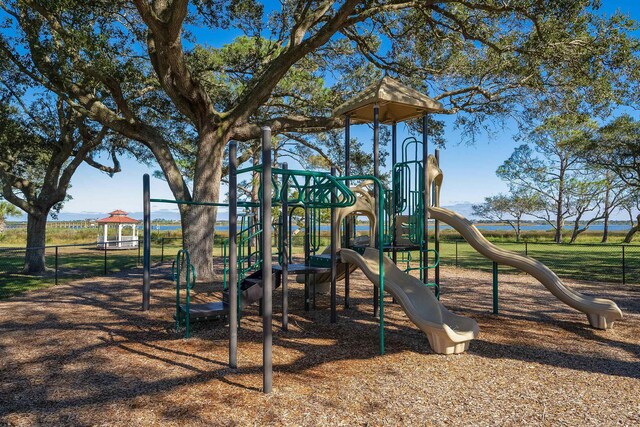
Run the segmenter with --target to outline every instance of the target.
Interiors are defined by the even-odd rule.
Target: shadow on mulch
[[[173,329],[172,315],[176,297],[165,268],[154,270],[151,312],[142,312],[140,292],[141,272],[137,270],[105,282],[104,278],[89,279],[49,290],[38,291],[1,302],[0,339],[0,415],[33,412],[50,414],[87,405],[104,405],[125,399],[135,406],[138,398],[177,393],[184,388],[217,381],[242,390],[261,391],[246,378],[261,375],[261,320],[254,305],[243,314],[239,336],[240,369],[232,370],[227,367],[227,326],[223,320],[195,325],[192,340],[184,340]],[[608,338],[573,319],[576,314],[544,294],[517,294],[507,291],[501,298],[502,315],[490,315],[491,289],[489,285],[470,287],[444,286],[443,302],[456,312],[473,317],[479,322],[482,335],[472,343],[468,354],[489,359],[509,359],[595,373],[639,379],[640,373],[637,362],[604,357],[601,353],[590,354],[587,350],[572,354],[572,346],[554,347],[552,332],[562,333],[561,343],[587,340],[605,346],[622,350],[637,358],[640,354],[640,345]],[[303,292],[292,276],[290,292],[290,331],[280,331],[280,291],[274,292],[274,370],[277,374],[303,374],[313,381],[320,374],[314,368],[331,362],[370,359],[378,364],[378,322],[371,314],[371,287],[361,277],[352,289],[351,309],[342,309],[345,299],[338,297],[338,324],[329,323],[328,296],[319,294],[316,311],[303,311]],[[409,352],[433,356],[423,333],[409,323],[400,309],[387,298],[385,324],[387,354]],[[637,315],[640,300],[635,297],[624,299],[624,309]],[[524,326],[534,330],[526,342],[518,342]],[[219,299],[219,292],[204,292],[195,299]],[[549,333],[536,339],[534,331],[538,328]],[[169,416],[183,417],[183,413],[173,413],[165,408]],[[103,370],[104,365],[118,370]]]

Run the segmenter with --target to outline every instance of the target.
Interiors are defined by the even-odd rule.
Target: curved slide
[[[419,279],[405,273],[396,266],[391,259],[384,256],[384,289],[396,299],[413,323],[417,326],[426,334],[430,345],[434,352],[442,354],[454,354],[461,353],[468,349],[470,341],[478,336],[479,330],[478,325],[475,320],[454,314],[445,308],[436,298],[432,290],[424,285]],[[363,255],[348,249],[340,249],[340,256],[343,263],[356,264],[373,284],[379,286],[379,250],[367,247]]]
[[[541,283],[556,297],[569,306],[586,314],[591,326],[600,329],[606,329],[611,328],[616,320],[622,319],[622,312],[612,300],[587,296],[566,287],[554,272],[541,262],[529,257],[505,250],[494,245],[488,241],[472,223],[462,216],[452,211],[436,207],[429,207],[430,217],[446,223],[458,231],[469,244],[477,251],[486,257],[496,262],[517,268],[531,275]]]

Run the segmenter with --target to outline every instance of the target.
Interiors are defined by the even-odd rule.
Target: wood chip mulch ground
[[[482,333],[466,354],[447,356],[433,354],[424,335],[408,321],[401,309],[387,299],[386,355],[378,356],[377,321],[371,316],[371,285],[359,271],[352,277],[352,309],[338,309],[338,323],[329,324],[328,295],[318,295],[316,311],[302,311],[302,285],[292,284],[290,331],[280,332],[279,291],[275,291],[274,340],[274,392],[268,396],[261,393],[261,320],[254,306],[243,316],[239,340],[239,370],[228,369],[227,332],[223,320],[197,326],[188,341],[174,331],[172,318],[175,295],[165,267],[154,268],[152,310],[141,312],[141,270],[115,277],[87,279],[0,301],[0,425],[470,425],[565,425],[569,426],[640,425],[640,285],[568,283],[579,291],[616,300],[626,317],[610,331],[591,330],[584,315],[563,305],[528,275],[500,275],[500,315],[491,315],[491,274],[443,267],[443,303],[455,312],[477,319]],[[204,289],[198,298],[215,298]]]

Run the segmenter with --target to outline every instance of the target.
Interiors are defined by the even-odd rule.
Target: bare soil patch
[[[610,331],[591,330],[584,315],[565,306],[528,275],[500,275],[500,316],[491,315],[491,274],[443,267],[443,303],[455,312],[476,318],[482,333],[465,354],[450,356],[432,354],[425,337],[388,297],[386,301],[386,355],[378,356],[377,321],[371,315],[372,286],[360,272],[353,274],[351,309],[342,309],[343,299],[339,297],[338,324],[329,323],[329,297],[318,295],[316,311],[305,312],[302,308],[303,287],[292,280],[290,331],[280,332],[280,291],[274,294],[274,394],[261,394],[262,322],[254,306],[242,318],[239,336],[239,370],[228,369],[228,331],[223,321],[197,324],[189,341],[173,330],[175,291],[167,278],[168,268],[155,268],[153,276],[151,311],[141,312],[141,270],[135,270],[115,277],[86,279],[0,301],[0,423],[11,425],[428,425],[640,425],[640,287],[569,282],[576,290],[616,300],[626,317]],[[209,300],[220,297],[217,289],[201,289],[198,299]]]

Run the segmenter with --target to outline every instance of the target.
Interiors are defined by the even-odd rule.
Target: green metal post
[[[376,104],[373,111],[373,138],[374,172],[375,178],[379,178],[379,106]],[[384,218],[383,204],[381,200],[384,196],[384,190],[375,185],[374,188],[374,198],[379,215],[378,216],[378,223],[383,224]],[[381,248],[383,244],[383,227],[378,227],[378,232],[374,232],[375,246]],[[376,316],[378,311],[378,298],[382,298],[382,294],[378,295],[378,288],[374,287],[373,308],[373,315]]]
[[[422,122],[422,130],[423,144],[422,148],[423,172],[423,180],[422,184],[423,190],[422,198],[423,214],[423,240],[421,244],[421,254],[423,253],[421,260],[422,264],[420,266],[423,273],[423,283],[428,283],[428,251],[429,247],[428,240],[428,234],[429,230],[428,223],[429,194],[428,181],[428,138],[427,134],[428,128],[428,118],[427,114],[424,114]]]
[[[335,224],[336,218],[336,208],[333,206],[337,201],[335,189],[331,189],[331,200],[332,206],[330,209],[330,219],[331,223],[330,230],[331,236],[330,241],[331,263],[331,274],[330,297],[331,312],[330,317],[330,323],[336,323],[337,319],[337,313],[336,309],[337,299],[337,291],[336,287],[337,277],[337,238],[336,234],[340,233],[333,228],[340,226]],[[331,175],[336,177],[336,167],[331,167]]]
[[[498,264],[497,262],[493,262],[493,314],[499,314],[498,301]]]
[[[58,251],[58,246],[55,246],[55,285],[58,285],[58,268],[59,264]]]
[[[455,266],[458,267],[458,240],[455,240]]]
[[[625,285],[626,283],[626,266],[625,251],[625,247],[626,246],[622,245],[622,284]]]

